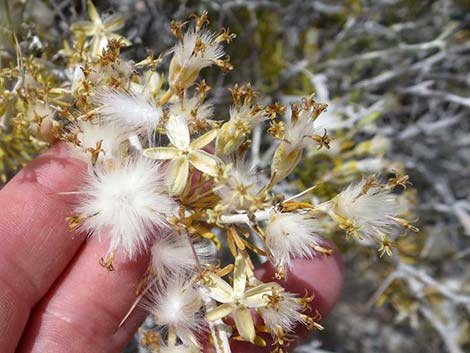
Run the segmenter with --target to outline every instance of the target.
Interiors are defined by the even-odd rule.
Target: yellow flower
[[[269,296],[273,296],[273,291],[282,289],[278,283],[263,283],[247,290],[246,285],[247,280],[245,259],[240,255],[235,259],[233,287],[217,275],[213,273],[208,274],[206,286],[209,296],[216,301],[222,304],[206,313],[206,319],[210,321],[216,321],[232,313],[238,332],[245,341],[254,342],[256,335],[253,319],[249,308],[262,308],[267,306],[269,302]]]
[[[168,137],[173,146],[169,147],[155,147],[144,150],[143,155],[149,158],[161,160],[171,160],[168,170],[168,175],[171,183],[170,188],[170,194],[174,196],[179,195],[184,191],[189,175],[189,169],[190,165],[202,172],[212,176],[217,176],[218,166],[221,162],[217,157],[201,150],[206,146],[217,136],[218,130],[212,130],[208,132],[191,142],[189,130],[186,120],[181,115],[176,115],[170,117],[166,125],[166,129]]]
[[[113,39],[119,39],[128,46],[130,43],[127,39],[115,33],[114,32],[120,29],[124,26],[124,18],[118,14],[111,15],[102,21],[98,13],[96,8],[91,1],[88,1],[88,13],[91,21],[78,21],[72,24],[71,29],[74,32],[92,38],[90,42],[91,52],[91,57],[98,57],[106,47],[109,41]]]

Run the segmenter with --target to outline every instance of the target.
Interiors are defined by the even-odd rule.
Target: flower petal
[[[88,3],[88,12],[89,16],[93,23],[97,24],[101,24],[102,22],[98,12],[92,1],[89,0]]]
[[[234,311],[235,307],[232,303],[224,303],[207,312],[206,315],[206,319],[209,321],[215,321],[219,319],[221,319],[230,314]]]
[[[187,156],[181,156],[176,158],[171,161],[169,166],[168,171],[169,178],[171,183],[169,192],[172,196],[176,196],[181,194],[186,186],[188,180],[189,170],[189,164]]]
[[[188,149],[190,142],[190,138],[189,129],[186,121],[184,117],[176,115],[171,116],[166,124],[166,128],[168,137],[173,145],[179,149]]]
[[[253,319],[249,310],[243,307],[239,307],[234,311],[233,315],[236,326],[240,336],[245,340],[253,343],[256,336],[254,324]]]
[[[171,147],[156,147],[152,148],[148,148],[143,151],[143,155],[148,158],[159,160],[163,160],[172,159],[178,157],[180,152],[178,149]]]
[[[106,31],[114,32],[115,31],[120,29],[124,26],[125,22],[125,21],[122,15],[117,14],[113,14],[105,19],[103,22]]]
[[[215,139],[218,133],[218,129],[213,129],[196,139],[190,144],[191,148],[196,150],[204,147],[210,143],[211,141]]]
[[[233,290],[231,286],[225,281],[214,273],[207,274],[207,278],[208,276],[205,286],[209,293],[208,293],[210,297],[218,302],[223,303],[231,303],[233,298]]]
[[[75,21],[71,26],[71,30],[74,32],[78,32],[82,33],[87,36],[90,36],[94,34],[95,30],[95,26],[92,22],[88,21]]]
[[[246,282],[246,263],[244,259],[241,255],[238,255],[236,259],[235,258],[234,275],[234,292],[235,296],[240,297],[242,296],[245,290]]]
[[[189,160],[194,167],[202,172],[212,176],[216,176],[218,168],[219,163],[219,159],[213,155],[201,150],[197,150],[191,152],[189,156]]]
[[[282,291],[282,287],[276,283],[272,282],[270,283],[264,283],[260,285],[245,292],[243,300],[243,304],[251,308],[256,308],[265,306],[268,300],[267,295],[272,295],[274,287]]]

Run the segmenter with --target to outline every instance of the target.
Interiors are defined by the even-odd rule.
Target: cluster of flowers
[[[280,103],[264,106],[258,104],[256,94],[250,85],[235,85],[231,91],[233,103],[225,120],[213,119],[214,107],[205,100],[211,88],[204,80],[198,80],[201,69],[214,65],[228,71],[233,68],[225,56],[224,45],[235,37],[227,29],[217,34],[206,29],[209,21],[205,13],[186,22],[173,22],[171,29],[176,38],[167,75],[158,72],[157,67],[165,57],[149,56],[140,62],[126,61],[120,55],[121,48],[130,43],[115,32],[123,26],[123,18],[115,14],[102,20],[93,4],[88,2],[90,21],[81,21],[71,26],[77,38],[72,46],[66,44],[61,53],[68,61],[66,84],[29,101],[30,126],[40,138],[47,141],[64,140],[69,144],[72,155],[87,162],[88,168],[82,188],[78,191],[79,201],[68,221],[69,227],[110,241],[109,251],[100,260],[101,265],[113,271],[116,256],[129,260],[148,250],[152,255],[149,267],[136,296],[155,318],[156,325],[165,333],[147,332],[145,341],[153,351],[164,353],[200,352],[203,335],[210,335],[217,352],[230,352],[230,339],[244,340],[259,345],[267,344],[261,333],[272,334],[274,351],[281,352],[290,341],[287,337],[300,324],[312,329],[321,329],[318,313],[308,316],[311,297],[288,292],[276,281],[264,283],[254,276],[253,256],[265,258],[277,268],[276,278],[283,279],[294,258],[332,255],[321,237],[324,219],[332,221],[349,236],[380,244],[382,253],[389,253],[393,242],[388,236],[396,228],[415,229],[401,216],[402,210],[392,191],[397,186],[406,187],[407,177],[396,175],[383,183],[372,176],[352,184],[333,198],[318,203],[310,202],[308,194],[316,185],[294,196],[280,195],[273,191],[294,172],[307,148],[329,149],[331,141],[328,135],[328,122],[320,117],[327,107],[308,96],[288,109]],[[252,129],[263,127],[276,142],[269,175],[251,169],[248,157]],[[227,244],[234,261],[223,268],[215,256],[223,244]],[[253,315],[257,312],[265,325],[255,326]],[[232,315],[234,324],[229,326],[224,319]],[[34,76],[26,76],[31,82],[29,87],[34,87]],[[225,279],[232,272],[233,282]]]

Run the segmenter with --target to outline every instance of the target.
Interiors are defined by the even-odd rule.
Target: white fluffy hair
[[[134,91],[128,92],[116,90],[99,90],[92,99],[94,103],[99,109],[98,113],[104,120],[117,124],[121,124],[136,130],[142,135],[150,136],[156,128],[163,114],[161,108],[157,107],[156,103],[153,98]]]
[[[214,113],[214,108],[212,104],[208,103],[204,103],[200,104],[199,97],[196,95],[190,98],[184,97],[182,101],[176,101],[171,104],[169,108],[169,116],[179,115],[183,116],[189,124],[194,118],[191,113],[197,108],[197,118],[209,122],[213,122],[211,119]]]
[[[361,193],[367,180],[362,180],[361,182],[350,185],[335,198],[333,211],[338,215],[350,221],[357,228],[360,235],[369,240],[380,239],[380,236],[391,231],[396,224],[392,218],[401,213],[402,209],[394,195],[388,190],[378,187],[372,187],[364,194]]]
[[[325,132],[324,126],[319,126],[318,122],[311,119],[311,110],[302,110],[299,114],[298,118],[296,122],[290,121],[287,125],[285,131],[285,137],[288,142],[287,148],[294,150],[295,149],[307,147],[313,141],[307,136],[317,135],[321,135]]]
[[[189,30],[184,35],[183,39],[174,48],[174,58],[177,64],[181,67],[197,70],[200,70],[213,64],[215,60],[220,59],[224,54],[223,46],[215,41],[216,35],[208,31],[201,31],[197,33],[193,30]],[[194,51],[198,37],[199,37],[205,50],[199,52],[195,55]]]
[[[189,241],[191,240],[185,235],[174,232],[168,232],[168,233],[156,239],[151,249],[151,265],[158,278],[165,282],[170,276],[184,276],[193,273],[197,262]],[[213,261],[215,254],[215,248],[211,242],[207,241],[199,241],[192,244],[201,264],[207,264]]]
[[[159,165],[153,161],[142,157],[138,157],[120,162],[115,162],[113,166],[99,165],[95,168],[90,169],[86,179],[86,183],[82,190],[80,204],[75,208],[75,212],[86,217],[80,226],[82,231],[100,236],[104,235],[111,240],[110,251],[118,250],[131,259],[147,246],[153,234],[157,228],[166,226],[166,217],[174,212],[176,205],[174,200],[164,193],[167,188],[165,177]]]
[[[276,334],[278,326],[282,328],[284,332],[292,332],[295,328],[297,324],[302,322],[300,313],[303,307],[296,299],[295,295],[289,292],[281,292],[282,299],[279,304],[279,308],[269,307],[258,308],[258,311],[262,318],[266,326],[274,336]]]
[[[130,133],[129,129],[121,125],[97,122],[79,121],[71,130],[72,133],[76,133],[81,145],[79,146],[74,146],[73,151],[76,156],[82,158],[90,155],[86,152],[88,148],[96,149],[98,141],[102,141],[101,148],[104,152],[103,159],[114,159],[120,157],[122,145],[129,137]]]
[[[253,106],[249,104],[243,103],[240,107],[232,106],[230,107],[230,111],[229,113],[230,117],[230,121],[234,122],[240,119],[248,124],[249,128],[253,128],[260,123],[268,119],[269,117],[265,110],[261,109],[254,114],[252,114]]]
[[[316,220],[311,218],[304,214],[290,213],[271,214],[266,231],[266,237],[265,244],[272,254],[276,265],[284,265],[288,266],[293,258],[312,257],[315,253],[312,246],[320,246],[321,238],[317,233],[320,229]]]
[[[253,197],[259,194],[263,187],[263,186],[257,174],[255,169],[249,167],[250,163],[248,161],[238,160],[233,165],[233,167],[229,169],[228,174],[229,177],[225,184],[215,189],[215,192],[224,200],[224,204],[227,205],[229,210],[248,209],[251,205],[250,200],[246,197],[242,197],[238,191],[240,186],[246,189],[246,191],[248,198]]]
[[[157,286],[152,287],[149,292],[147,298],[143,303],[143,307],[149,311],[154,317],[157,325],[174,328],[178,337],[186,344],[193,344],[197,342],[195,332],[202,330],[203,316],[201,312],[202,300],[198,292],[193,286],[190,280],[179,276],[175,276],[163,284],[159,281]]]

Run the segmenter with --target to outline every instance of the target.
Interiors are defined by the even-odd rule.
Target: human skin
[[[133,262],[116,260],[114,264],[116,271],[110,273],[98,264],[98,259],[107,252],[108,246],[105,239],[92,238],[68,230],[65,218],[70,215],[76,196],[72,192],[77,190],[86,167],[84,163],[70,156],[64,144],[57,144],[33,161],[16,175],[0,192],[0,353],[64,353],[120,353],[130,340],[146,315],[141,309],[136,309],[122,327],[116,328],[135,300],[135,289],[147,267],[149,256],[145,253]],[[337,300],[342,286],[342,266],[339,255],[327,257],[316,257],[310,260],[296,260],[285,284],[288,290],[304,293],[305,289],[310,293],[314,292],[317,298],[311,303],[325,318]],[[234,347],[234,353],[262,353],[270,350],[238,343]],[[272,267],[267,263],[257,270],[257,276],[264,281],[271,281],[273,277]]]

